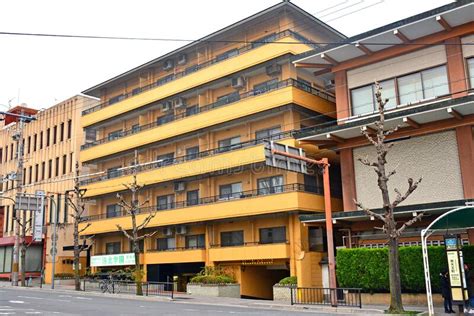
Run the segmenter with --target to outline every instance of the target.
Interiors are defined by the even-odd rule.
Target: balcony
[[[150,185],[194,176],[204,174],[225,170],[230,170],[237,167],[265,162],[264,147],[261,140],[254,140],[248,142],[232,145],[228,147],[214,149],[202,152],[192,157],[186,156],[176,158],[161,162],[145,164],[137,168],[137,182],[143,185]],[[124,190],[124,183],[130,183],[132,180],[132,168],[107,173],[107,175],[91,178],[81,182],[81,187],[88,189],[84,197],[89,197],[101,195]],[[295,140],[291,137],[278,142],[285,144],[295,146]],[[276,139],[290,136],[294,132],[285,132],[271,138]]]
[[[229,99],[228,103],[220,101],[201,107],[198,113],[189,116],[181,115],[172,116],[166,123],[156,121],[156,122],[118,133],[113,139],[106,138],[83,145],[80,157],[83,162],[89,161],[153,143],[215,125],[293,103],[320,113],[331,113],[334,109],[334,101],[333,97],[293,79],[288,79],[268,86],[267,89],[247,92],[234,99]]]
[[[203,248],[173,248],[175,249],[161,250],[154,249],[148,250],[145,254],[145,262],[148,264],[152,264],[181,263],[202,262],[206,262],[206,250]]]
[[[322,188],[295,183],[276,187],[269,191],[256,190],[246,191],[226,197],[218,196],[201,198],[196,201],[186,201],[169,204],[165,207],[162,205],[143,208],[137,216],[137,222],[141,223],[149,213],[153,212],[157,214],[150,222],[147,227],[159,227],[216,220],[230,218],[261,215],[282,212],[297,211],[324,212],[324,199],[322,195]],[[79,225],[81,230],[88,222],[92,225],[82,234],[92,235],[117,231],[117,223],[125,229],[131,229],[131,222],[130,217],[123,214],[115,214],[117,217],[107,218],[106,212],[85,217],[84,222]],[[333,198],[334,209],[338,209],[341,201]]]
[[[277,259],[284,259],[290,257],[289,243],[287,242],[264,244],[252,242],[254,243],[245,243],[244,245],[238,246],[225,247],[218,245],[213,245],[209,251],[209,260],[213,262],[233,261],[254,260]]]
[[[251,43],[240,48],[236,56],[222,60],[217,58],[192,67],[192,71],[188,70],[175,74],[166,81],[158,81],[150,85],[120,96],[114,100],[110,100],[83,111],[82,126],[86,127],[122,114],[159,100],[166,98],[181,92],[229,75],[283,55],[290,54],[296,55],[308,51],[312,48],[310,44],[302,45],[303,44],[295,45],[295,43],[308,43],[309,40],[290,30],[280,32],[276,36],[274,42],[281,42],[277,45],[265,45],[263,42],[258,45]]]

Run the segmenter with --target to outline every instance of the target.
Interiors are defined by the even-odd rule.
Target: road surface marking
[[[10,300],[9,303],[19,304],[23,304],[26,302],[22,301]]]
[[[60,295],[57,297],[65,297],[69,298],[73,296],[69,295]]]
[[[85,300],[92,300],[92,298],[86,297],[75,297],[76,299]]]
[[[20,298],[32,299],[39,300],[56,301],[57,302],[71,302],[71,300],[52,299],[39,297],[25,296],[17,296]]]
[[[34,311],[30,312],[25,312],[25,314],[42,314],[42,312],[37,311]]]

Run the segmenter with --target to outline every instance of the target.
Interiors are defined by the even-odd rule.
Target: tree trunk
[[[20,257],[21,277],[21,286],[24,287],[26,286],[26,243],[25,245],[26,239],[25,241],[26,233],[26,213],[22,213],[22,222],[20,243]]]
[[[134,243],[135,265],[135,275],[136,291],[136,295],[141,296],[143,296],[142,279],[142,273],[140,265],[139,256],[140,258],[140,253],[138,245],[135,244],[139,243],[135,241]]]
[[[74,241],[74,278],[75,288],[76,292],[81,290],[80,280],[79,269],[80,255],[79,244],[78,221],[76,217],[74,219],[74,233],[73,231],[74,237],[73,235]]]
[[[390,302],[390,306],[387,313],[396,314],[403,313],[404,309],[402,304],[401,291],[400,268],[399,254],[398,243],[398,237],[391,237],[389,240],[389,270],[390,292],[391,299]]]

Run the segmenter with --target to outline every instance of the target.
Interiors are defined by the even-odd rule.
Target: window
[[[298,77],[297,76],[298,86],[298,87],[304,90],[304,91],[311,92],[312,88],[312,83],[302,78]]]
[[[57,140],[57,125],[53,127],[53,144],[56,144]]]
[[[96,130],[92,129],[87,129],[85,130],[86,142],[92,142],[96,141]]]
[[[119,177],[121,174],[120,170],[121,166],[116,166],[107,169],[107,178],[109,179]]]
[[[110,98],[108,102],[109,104],[110,105],[118,102],[126,98],[125,97],[122,93],[121,95],[113,96],[115,97]]]
[[[111,243],[106,243],[106,254],[119,254],[121,251],[121,242],[109,242]]]
[[[158,238],[157,241],[157,249],[161,251],[172,250],[173,250],[177,247],[176,246],[175,238]]]
[[[72,172],[73,170],[73,155],[72,151],[69,155],[70,157],[70,165],[69,172]]]
[[[240,100],[240,94],[237,92],[232,92],[232,93],[224,95],[217,97],[216,101],[213,106],[213,107],[217,107],[231,103]]]
[[[279,243],[286,242],[286,227],[282,226],[284,227],[263,228],[259,229],[260,241],[261,244]]]
[[[52,160],[51,158],[48,162],[48,178],[52,178]]]
[[[50,128],[47,128],[46,133],[46,146],[48,147],[50,144],[50,139],[51,133]]]
[[[216,61],[218,62],[229,58],[235,56],[239,54],[239,50],[236,48],[231,50],[230,50],[221,54],[216,56]]]
[[[278,83],[278,79],[273,79],[268,81],[254,85],[253,88],[254,95],[256,95],[261,94],[273,89],[277,88]]]
[[[474,89],[474,57],[467,59],[468,77],[469,75],[470,88],[473,89]]]
[[[199,234],[201,235],[195,235],[185,236],[185,241],[186,249],[200,249],[205,248],[205,235],[203,234]]]
[[[169,195],[158,196],[157,199],[157,209],[159,210],[163,210],[170,209],[174,208],[174,194],[171,194]]]
[[[140,130],[140,126],[137,122],[137,124],[133,124],[131,128],[131,130],[133,134],[139,132]]]
[[[55,162],[55,176],[58,177],[59,175],[59,157],[56,157]]]
[[[140,254],[141,253],[145,252],[144,251],[144,240],[140,240],[138,244]],[[133,246],[133,242],[131,241],[130,240],[129,245],[130,252],[134,252]]]
[[[121,134],[122,134],[122,130],[118,130],[108,133],[108,140],[110,141],[120,138]]]
[[[31,150],[31,136],[28,136],[27,147],[27,153],[30,154]]]
[[[31,184],[33,179],[33,167],[31,166],[29,166],[28,171],[28,181],[29,179],[28,183]]]
[[[43,147],[43,135],[44,137],[43,132],[42,130],[40,133],[39,142],[40,140],[39,149],[42,149]]]
[[[375,89],[374,85],[368,85],[360,88],[352,89],[351,92],[352,114],[357,115],[371,113],[377,110],[377,106],[375,98]],[[395,82],[393,79],[380,82],[380,86],[382,87],[382,94],[383,98],[389,100],[385,107],[387,109],[394,108],[397,104],[395,88]]]
[[[324,240],[324,232],[322,228],[320,227],[309,227],[308,230],[309,246],[309,250],[312,251],[319,251],[321,252],[326,251],[326,248]]]
[[[4,162],[6,162],[8,158],[8,144],[5,148],[5,157]]]
[[[11,144],[10,160],[13,160],[14,158],[14,144]],[[25,141],[23,138],[23,151],[24,149],[24,145]],[[18,147],[17,150],[18,152]]]
[[[158,79],[156,83],[157,83],[158,86],[165,84],[173,80],[173,74],[169,74],[171,75],[168,75],[162,78]]]
[[[256,131],[255,136],[255,137],[258,142],[262,142],[263,139],[273,139],[275,138],[271,136],[274,136],[280,133],[281,131],[281,130],[280,126],[275,126],[277,127],[274,127],[267,129]]]
[[[192,160],[198,158],[199,152],[199,146],[195,146],[186,149],[186,160]]]
[[[186,75],[197,71],[199,70],[199,66],[197,65],[193,65],[188,67],[184,70],[184,72]]]
[[[157,118],[157,125],[161,125],[165,124],[174,120],[174,118],[173,114],[168,114]]]
[[[218,143],[220,153],[221,152],[229,151],[230,150],[237,148],[240,146],[240,136],[236,136],[236,137],[229,138],[221,140]]]
[[[4,216],[5,227],[4,232],[8,232],[9,230],[9,205],[8,205],[6,206],[5,207],[5,218]],[[0,271],[2,271],[1,268]]]
[[[223,185],[219,186],[219,198],[222,199],[227,199],[240,198],[240,196],[242,192],[242,182],[237,182],[239,183],[235,183]]]
[[[446,66],[442,66],[425,70],[418,73],[412,74],[398,78],[398,85],[400,100],[400,104],[404,104],[412,102],[416,102],[423,99],[432,98],[448,94],[449,93],[449,89]]]
[[[72,136],[72,121],[70,118],[67,123],[67,137],[69,140]]]
[[[199,204],[199,190],[195,190],[191,191],[187,191],[186,195],[186,200],[187,206],[190,206]]]
[[[64,126],[65,128],[64,122],[60,124],[60,141],[64,141]]]
[[[35,182],[38,182],[39,180],[39,164],[36,164],[35,167]]]
[[[239,246],[244,244],[244,232],[242,231],[231,231],[229,232],[221,232],[220,237],[221,242],[221,246],[225,247],[232,246]]]
[[[23,178],[22,176],[23,181],[22,179],[23,182],[21,183],[25,184],[26,182],[26,168],[23,168],[23,174],[22,172]]]
[[[258,179],[258,194],[261,195],[275,193],[279,193],[283,192],[283,176],[279,175],[281,176],[276,176],[264,178],[262,179]]]
[[[160,167],[169,165],[173,163],[174,157],[174,153],[168,153],[166,154],[158,155],[156,160],[159,161],[161,161],[156,164]]]
[[[44,160],[41,164],[41,170],[42,168],[41,176],[41,180],[44,180],[45,178],[46,173],[45,172],[45,163]]]
[[[3,148],[0,148],[0,163],[2,163],[3,159]]]
[[[197,105],[192,105],[194,106],[190,106],[186,108],[186,116],[189,116],[194,115],[198,113],[199,113],[199,106]]]
[[[67,172],[67,155],[63,155],[62,160],[62,173],[64,176]]]
[[[266,43],[270,43],[275,41],[276,39],[276,33],[271,33],[273,34],[270,34],[260,38],[253,41],[252,40],[251,46],[252,48],[256,48],[266,44]]]
[[[118,204],[113,204],[111,205],[107,205],[106,208],[106,217],[109,218],[117,217],[122,215],[121,208]]]
[[[37,134],[34,134],[33,147],[33,151],[36,151],[37,147]]]

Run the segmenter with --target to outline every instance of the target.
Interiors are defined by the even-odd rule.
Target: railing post
[[[149,284],[150,283],[146,282],[146,296],[149,296]]]
[[[171,292],[171,299],[174,299],[174,282],[172,283]]]
[[[291,303],[289,304],[294,305],[293,298],[293,288],[295,287],[291,286],[289,287],[290,291],[290,299]]]
[[[359,303],[359,308],[362,309],[361,293],[361,289],[358,289]]]
[[[112,280],[112,294],[115,294],[115,281]]]
[[[84,277],[83,284],[83,290],[85,293],[86,289],[86,280]]]

